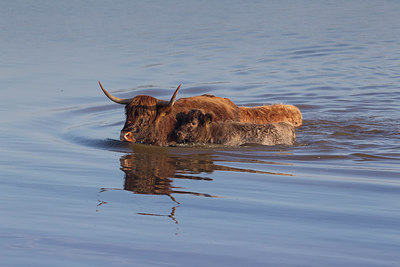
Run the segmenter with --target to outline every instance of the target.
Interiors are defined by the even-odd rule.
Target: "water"
[[[0,75],[1,79],[0,184],[0,266],[357,266],[397,266],[400,261],[400,167],[400,38],[399,2],[394,1],[148,1],[103,1],[7,1],[0,2]],[[304,115],[304,126],[297,130],[297,144],[292,147],[249,146],[233,148],[216,146],[159,148],[140,145],[129,146],[118,141],[124,119],[123,108],[107,100],[98,87],[97,79],[114,94],[123,98],[145,93],[167,101],[178,84],[184,85],[178,98],[207,93],[230,98],[239,105],[282,103],[297,105]]]

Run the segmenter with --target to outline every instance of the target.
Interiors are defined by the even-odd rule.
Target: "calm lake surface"
[[[0,266],[400,266],[400,1],[59,1],[21,1],[0,2],[0,113]],[[99,79],[115,96],[124,97],[146,94],[168,101],[177,85],[183,83],[178,98],[207,93],[230,98],[238,105],[250,106],[275,103],[294,104],[302,110],[305,125],[296,131],[297,145],[290,147],[244,146],[240,147],[194,146],[161,148],[142,145],[127,145],[118,140],[125,119],[123,107],[107,100],[96,83]]]

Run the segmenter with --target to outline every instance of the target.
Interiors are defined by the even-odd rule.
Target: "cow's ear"
[[[210,124],[213,120],[213,115],[211,113],[207,113],[204,115],[204,119],[205,123]]]

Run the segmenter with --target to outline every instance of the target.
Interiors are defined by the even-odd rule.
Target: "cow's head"
[[[202,139],[205,139],[209,133],[209,126],[213,120],[213,115],[210,113],[205,113],[198,109],[193,109],[183,118],[175,132],[177,141],[179,143],[190,142],[194,142],[205,141]]]
[[[98,82],[105,95],[112,101],[116,103],[125,105],[126,122],[121,132],[120,137],[121,141],[125,141],[133,143],[137,142],[149,144],[156,144],[159,139],[160,129],[158,128],[159,120],[171,112],[178,92],[181,86],[181,85],[178,86],[169,102],[164,100],[160,100],[150,96],[143,95],[139,95],[129,99],[124,99],[113,96],[103,88],[102,84]]]

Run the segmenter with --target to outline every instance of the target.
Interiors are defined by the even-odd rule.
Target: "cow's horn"
[[[176,97],[178,92],[181,87],[181,84],[180,84],[175,91],[168,105],[168,107],[172,107],[174,105]]]
[[[107,97],[112,101],[119,104],[124,104],[124,105],[128,104],[133,100],[131,99],[125,99],[116,97],[112,95],[104,89],[100,81],[98,81],[99,84],[102,90]]]

